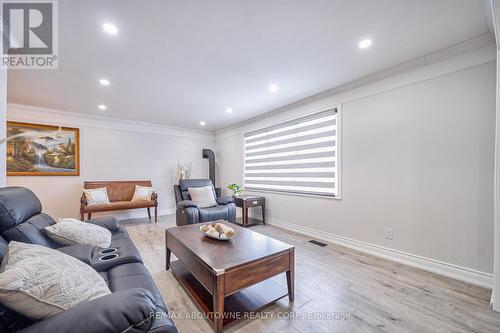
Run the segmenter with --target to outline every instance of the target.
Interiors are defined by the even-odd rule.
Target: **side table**
[[[236,206],[242,208],[242,224],[245,228],[249,223],[248,213],[248,209],[252,207],[261,207],[262,211],[262,222],[265,226],[265,199],[266,198],[252,195],[241,195],[237,196],[233,196]],[[261,222],[255,219],[251,219],[253,224]]]

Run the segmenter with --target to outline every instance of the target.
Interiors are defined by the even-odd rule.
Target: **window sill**
[[[341,196],[328,196],[322,195],[308,194],[302,193],[284,192],[278,191],[264,190],[244,189],[244,193],[249,193],[247,192],[254,193],[265,193],[281,195],[294,196],[306,197],[322,199],[329,200],[342,200]]]

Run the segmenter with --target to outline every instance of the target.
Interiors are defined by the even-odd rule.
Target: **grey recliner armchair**
[[[233,198],[228,196],[222,197],[217,197],[215,189],[210,179],[184,179],[179,182],[179,185],[174,185],[175,198],[177,206],[176,215],[176,223],[178,226],[212,221],[219,220],[226,220],[235,224],[236,218],[236,206]],[[213,207],[203,208],[198,207],[196,203],[192,201],[187,188],[205,187],[211,185],[217,205]]]

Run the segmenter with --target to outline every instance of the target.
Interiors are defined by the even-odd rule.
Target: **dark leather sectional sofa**
[[[168,311],[152,278],[143,263],[139,253],[126,232],[114,217],[105,217],[91,220],[87,222],[105,227],[112,232],[112,241],[110,253],[84,245],[62,246],[45,235],[44,228],[56,222],[51,217],[43,213],[41,203],[31,190],[20,187],[0,188],[0,260],[2,259],[10,241],[26,242],[54,248],[81,260],[96,269],[108,284],[112,294],[76,306],[70,309],[41,321],[35,321],[15,312],[0,304],[0,332],[45,333],[69,332],[76,333],[107,333],[130,332],[174,333],[178,330],[168,316]],[[110,260],[102,260],[106,256],[110,256]]]

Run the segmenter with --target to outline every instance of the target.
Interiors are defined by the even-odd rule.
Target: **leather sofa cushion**
[[[154,207],[155,205],[154,201],[137,201],[133,202],[129,201],[115,201],[117,202],[112,202],[108,205],[99,205],[85,206],[85,212],[97,212],[108,211],[119,210],[139,208],[150,207]]]
[[[30,190],[22,187],[7,187],[3,188],[0,188],[0,233],[1,233],[19,224],[24,222],[33,216],[38,214],[42,211],[42,207],[41,203],[34,193]]]
[[[70,309],[32,325],[17,333],[55,333],[60,332],[83,333],[110,333],[125,332],[130,333],[151,332],[152,321],[151,314],[156,308],[155,301],[151,294],[146,290],[139,288],[133,288],[111,294],[88,302],[82,303]]]
[[[117,266],[107,271],[107,277],[108,285],[111,291],[115,292],[132,288],[143,288],[149,291],[155,298],[157,302],[161,302],[161,305],[164,306],[161,295],[147,269],[143,264],[137,263],[131,263]]]
[[[148,333],[176,333],[178,332],[172,320],[168,316],[168,311],[160,295],[155,297],[156,301],[156,307],[155,316],[151,327]]]
[[[131,263],[114,267],[107,272],[107,279],[109,288],[113,293],[132,288],[143,288],[149,291],[155,299],[156,305],[155,319],[149,332],[177,332],[174,324],[168,317],[168,312],[160,293],[147,269],[144,265],[137,263]]]
[[[228,215],[228,207],[225,205],[218,205],[218,206],[207,208],[200,208],[199,211],[199,221],[202,222],[212,221],[222,219],[226,219]]]
[[[35,321],[12,310],[0,303],[0,332],[5,333],[14,333],[18,331],[35,323]]]
[[[0,262],[2,261],[3,257],[4,256],[6,252],[8,247],[8,243],[7,242],[4,238],[0,236]]]
[[[121,226],[118,230],[112,233],[112,244],[113,246],[113,241],[120,239],[129,239],[129,235],[127,231],[122,227]]]
[[[85,222],[89,223],[103,227],[107,229],[113,233],[122,230],[122,229],[117,218],[113,216],[104,216],[102,217],[94,218]]]
[[[61,247],[61,245],[49,238],[46,234],[44,228],[55,223],[55,221],[48,215],[44,213],[41,213],[32,217],[25,222],[3,232],[2,235],[7,241],[15,241],[36,244],[52,248],[56,248]]]
[[[148,290],[154,295],[159,293],[146,267],[140,263],[129,263],[127,264],[119,265],[109,269],[107,273],[108,286],[112,292],[133,288],[143,288]]]
[[[72,246],[67,246],[59,248],[57,250],[64,253],[69,255],[87,264],[88,265],[90,265],[92,256],[93,248],[91,245],[70,245]]]
[[[107,271],[100,271],[102,272],[98,272],[98,273],[104,280],[108,286],[109,288],[109,283],[107,275]]]

